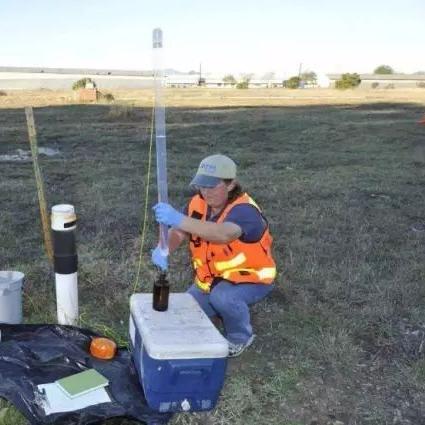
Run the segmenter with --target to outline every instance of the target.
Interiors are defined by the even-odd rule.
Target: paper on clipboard
[[[89,406],[103,403],[112,402],[107,392],[103,387],[78,397],[72,399],[66,396],[66,394],[54,383],[48,383],[46,384],[37,385],[40,399],[40,394],[42,394],[41,398],[42,400],[40,404],[46,415],[62,412],[68,412],[82,409]]]

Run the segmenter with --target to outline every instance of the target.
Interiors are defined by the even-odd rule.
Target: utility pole
[[[198,86],[205,86],[206,82],[205,78],[202,77],[202,64],[200,61],[199,69],[199,73]]]
[[[297,88],[304,88],[304,83],[301,78],[302,72],[302,63],[300,63],[299,68],[298,79],[299,77],[299,87]]]

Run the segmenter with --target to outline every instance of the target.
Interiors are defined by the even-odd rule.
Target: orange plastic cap
[[[110,339],[101,337],[97,337],[92,340],[90,347],[90,354],[94,357],[101,359],[111,359],[116,355],[117,346],[115,342]]]

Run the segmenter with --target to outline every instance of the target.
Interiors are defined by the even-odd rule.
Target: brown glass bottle
[[[166,277],[165,273],[161,273],[158,279],[154,282],[153,289],[153,309],[157,311],[161,311],[162,312],[168,310],[169,288],[169,283]]]

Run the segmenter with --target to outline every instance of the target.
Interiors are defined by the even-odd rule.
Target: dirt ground
[[[217,408],[208,413],[175,415],[173,425],[270,425],[425,425],[425,285],[425,127],[417,123],[425,113],[425,91],[374,90],[341,92],[333,90],[189,90],[167,90],[167,131],[170,203],[182,207],[190,195],[187,185],[201,158],[215,151],[230,155],[238,162],[241,183],[263,208],[270,222],[279,274],[274,292],[267,300],[253,307],[253,323],[257,336],[254,345],[239,358],[230,360],[226,382]],[[139,258],[140,235],[146,186],[151,118],[152,92],[140,91],[113,92],[116,102],[84,105],[74,104],[71,92],[8,93],[0,97],[0,269],[21,269],[27,277],[24,293],[24,315],[26,323],[55,322],[54,276],[43,249],[35,183],[31,160],[1,159],[29,149],[23,106],[33,105],[40,146],[56,154],[39,156],[49,206],[64,202],[75,205],[78,216],[78,241],[81,326],[94,328],[123,342],[127,341],[128,299],[133,291]],[[155,274],[148,256],[157,239],[157,227],[149,213],[138,290],[149,293]],[[185,291],[192,280],[187,252],[183,248],[171,260],[173,292]],[[0,425],[25,423],[16,411],[0,401]],[[156,194],[155,178],[150,178],[149,205],[153,205]],[[113,419],[108,424],[133,423]]]

